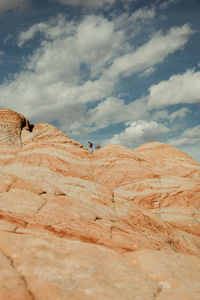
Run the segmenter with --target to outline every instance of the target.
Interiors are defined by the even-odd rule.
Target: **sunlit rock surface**
[[[0,268],[0,300],[24,300],[28,299],[45,300],[66,300],[103,299],[126,300],[142,299],[200,300],[200,166],[188,155],[173,147],[159,143],[149,143],[132,150],[121,146],[111,145],[91,153],[79,143],[72,140],[54,126],[44,123],[33,126],[21,115],[8,110],[0,110]]]

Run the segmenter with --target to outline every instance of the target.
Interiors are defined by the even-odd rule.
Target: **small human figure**
[[[93,144],[90,140],[88,143],[89,144],[89,148],[91,151],[92,153],[93,151]]]

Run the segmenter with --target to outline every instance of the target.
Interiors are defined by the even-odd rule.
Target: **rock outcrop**
[[[3,110],[0,110],[0,147],[9,148],[20,148],[22,147],[21,136],[21,132],[24,127],[28,130],[31,130],[31,126],[26,118],[20,114],[10,110],[5,109],[1,109]]]
[[[113,299],[117,300],[150,299],[167,300],[199,300],[200,290],[200,166],[188,155],[173,147],[159,143],[149,143],[132,150],[118,145],[110,145],[91,153],[79,143],[71,139],[54,126],[46,123],[30,126],[27,120],[19,114],[6,110],[0,110],[0,144],[0,300],[7,300],[56,300]],[[12,131],[8,130],[11,123]]]

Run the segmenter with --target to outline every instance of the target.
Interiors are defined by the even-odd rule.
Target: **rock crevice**
[[[0,253],[2,253],[2,254],[9,262],[11,267],[17,275],[18,276],[20,281],[21,281],[25,288],[25,295],[23,296],[27,297],[24,299],[31,300],[35,300],[35,298],[28,285],[26,278],[20,273],[15,264],[14,260],[1,249],[0,248]],[[13,300],[14,298],[15,296],[13,294]],[[16,300],[18,297],[15,298]]]

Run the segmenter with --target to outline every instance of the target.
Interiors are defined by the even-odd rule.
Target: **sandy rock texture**
[[[43,123],[33,126],[20,114],[7,110],[0,110],[0,300],[7,300],[105,300],[109,299],[118,300],[178,300],[200,300],[200,166],[188,155],[173,147],[159,143],[147,143],[133,150],[117,145],[110,145],[91,153],[79,143],[71,139],[53,125]]]

